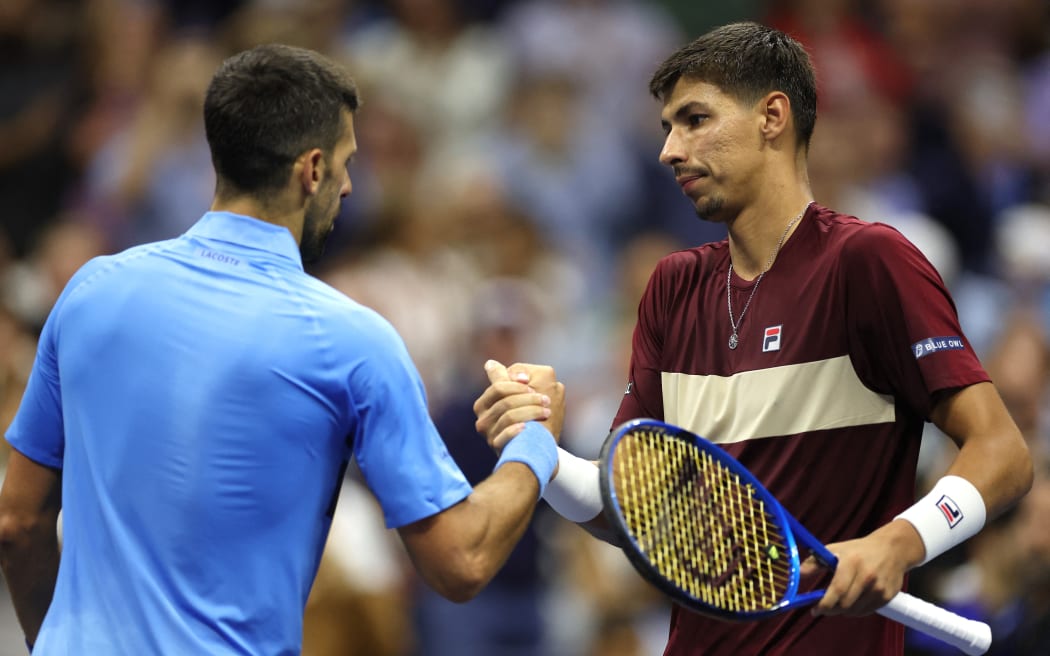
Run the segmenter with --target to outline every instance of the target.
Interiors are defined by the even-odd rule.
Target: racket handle
[[[963,617],[904,592],[898,594],[883,607],[878,610],[878,614],[939,639],[959,649],[970,656],[984,654],[990,647],[992,636],[990,627],[985,623]]]

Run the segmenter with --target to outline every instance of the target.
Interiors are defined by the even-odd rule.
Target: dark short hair
[[[316,51],[270,43],[232,55],[219,66],[208,87],[204,104],[205,130],[220,189],[231,187],[240,193],[263,193],[276,190],[284,185],[296,158],[308,149],[319,148],[330,154],[345,128],[342,110],[356,111],[360,103],[356,85],[346,70]]]
[[[724,92],[744,102],[753,103],[772,91],[783,91],[790,100],[799,144],[808,147],[816,121],[817,96],[815,74],[810,58],[800,43],[783,32],[752,22],[738,22],[716,28],[677,50],[661,64],[651,78],[649,90],[658,100],[665,100],[681,77],[685,77],[713,84]]]

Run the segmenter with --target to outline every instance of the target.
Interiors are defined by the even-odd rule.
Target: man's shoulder
[[[66,296],[95,284],[101,280],[112,278],[106,275],[118,270],[125,270],[129,267],[133,269],[142,266],[146,256],[158,250],[163,249],[168,242],[153,242],[146,244],[138,245],[116,253],[96,256],[89,260],[77,270],[66,285]],[[118,278],[122,280],[141,280],[140,276]]]
[[[897,229],[890,225],[876,221],[867,220],[821,207],[815,215],[816,232],[819,243],[819,251],[824,256],[857,264],[871,260],[880,260],[891,254],[899,254],[901,250],[911,248],[910,243]]]
[[[814,217],[820,232],[829,238],[844,243],[858,241],[864,243],[894,241],[898,241],[903,238],[900,232],[890,225],[873,220],[867,220],[824,207],[819,207]]]
[[[359,335],[366,332],[378,335],[388,335],[396,332],[390,322],[375,310],[357,301],[320,279],[306,273],[302,275],[302,293],[309,298],[321,320],[335,330],[349,330]]]
[[[658,262],[654,272],[655,276],[665,278],[705,271],[714,267],[716,263],[725,258],[728,246],[728,240],[724,239],[719,241],[706,243],[698,246],[672,251],[661,258]]]

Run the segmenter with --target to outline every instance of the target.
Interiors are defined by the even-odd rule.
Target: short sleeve
[[[381,505],[388,528],[398,527],[435,514],[461,501],[471,493],[472,487],[449,453],[430,416],[422,380],[399,335],[386,321],[377,318],[376,326],[371,329],[369,352],[351,371],[349,382],[353,409],[357,419],[353,440],[354,455],[365,480]]]
[[[103,257],[93,259],[82,267],[71,279],[51,310],[40,335],[33,367],[17,413],[5,436],[9,444],[15,449],[38,464],[55,468],[63,468],[65,441],[63,408],[59,359],[59,341],[62,311],[68,299],[85,280],[93,274],[107,259]]]
[[[663,332],[660,318],[666,315],[663,306],[665,296],[662,291],[664,287],[663,262],[655,268],[639,303],[637,322],[632,337],[632,349],[629,366],[629,374],[625,393],[612,426],[637,418],[649,418],[662,420],[664,416],[661,371],[661,357],[663,345]]]
[[[871,224],[853,234],[844,247],[842,258],[843,283],[845,287],[850,356],[863,381],[877,392],[891,394],[904,402],[919,416],[928,418],[933,404],[933,397],[938,391],[963,387],[989,379],[961,328],[953,301],[939,274],[918,249],[893,228],[880,224]]]

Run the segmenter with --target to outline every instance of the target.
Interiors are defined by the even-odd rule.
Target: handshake
[[[507,367],[493,359],[484,363],[490,384],[474,404],[477,431],[482,434],[500,457],[500,461],[517,460],[530,465],[540,481],[541,495],[555,511],[567,519],[579,523],[591,522],[602,510],[598,468],[593,462],[577,457],[558,447],[555,455],[556,461],[550,470],[533,466],[541,443],[551,444],[538,436],[539,430],[526,431],[529,426],[542,425],[558,442],[563,425],[565,406],[565,389],[551,366],[517,363]],[[547,470],[551,474],[545,479]]]
[[[499,454],[509,441],[524,430],[527,422],[534,421],[540,422],[554,437],[556,441],[560,438],[564,417],[565,386],[557,380],[553,366],[516,363],[508,367],[494,360],[488,360],[484,365],[490,384],[475,402],[473,408],[477,418],[475,426],[478,432],[485,436],[490,446]]]

